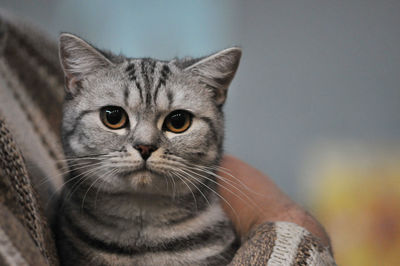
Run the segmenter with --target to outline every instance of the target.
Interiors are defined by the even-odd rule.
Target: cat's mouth
[[[119,172],[119,176],[125,178],[143,174],[149,175],[147,174],[154,174],[159,175],[160,173],[151,168],[146,164],[143,164],[143,165],[135,169],[131,169],[122,171]]]
[[[139,168],[125,171],[119,173],[119,176],[123,178],[129,182],[136,188],[143,188],[147,187],[151,184],[152,184],[155,177],[160,175],[162,174],[151,169],[148,166],[144,165],[140,167]]]

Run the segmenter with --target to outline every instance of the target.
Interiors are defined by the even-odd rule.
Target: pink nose
[[[151,153],[158,149],[156,147],[152,145],[137,145],[133,147],[137,150],[138,150],[141,155],[141,157],[144,159],[142,160],[146,160],[150,157]]]

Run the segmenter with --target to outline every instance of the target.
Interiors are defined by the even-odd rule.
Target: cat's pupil
[[[181,113],[177,113],[172,115],[171,114],[170,121],[171,125],[175,128],[178,129],[182,128],[185,124],[187,119],[185,114]]]
[[[117,124],[121,121],[122,117],[122,113],[121,109],[115,108],[111,108],[106,110],[105,109],[107,121],[111,124]]]

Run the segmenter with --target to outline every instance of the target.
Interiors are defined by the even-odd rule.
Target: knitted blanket
[[[1,11],[0,16],[0,217],[0,265],[59,265],[51,231],[48,225],[51,221],[53,214],[54,193],[62,183],[62,173],[65,166],[60,162],[63,158],[60,141],[61,106],[64,94],[63,89],[63,75],[59,64],[56,44],[38,31],[29,27]],[[336,265],[328,247],[323,246],[320,240],[298,225],[286,222],[272,222],[255,226],[244,241],[230,265]]]

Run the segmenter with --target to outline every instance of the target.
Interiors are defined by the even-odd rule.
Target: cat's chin
[[[139,189],[142,188],[142,189],[151,185],[153,181],[154,177],[154,174],[149,171],[145,169],[137,171],[129,177],[130,181],[133,186],[134,187]]]
[[[133,171],[129,173],[128,172],[123,174],[122,179],[124,179],[124,183],[131,189],[136,192],[139,192],[149,194],[165,194],[160,191],[160,187],[164,187],[165,178],[161,178],[160,174],[157,173],[145,168],[139,170]]]
[[[137,182],[143,185],[149,184],[150,180],[162,174],[146,165],[145,165],[138,167],[138,168],[127,171],[119,172],[118,175],[122,178],[136,180],[138,180],[134,182]]]
[[[158,164],[146,164],[136,169],[132,169],[128,171],[120,172],[118,173],[117,178],[118,181],[113,184],[114,189],[125,192],[140,193],[163,196],[179,195],[187,190],[188,186],[187,184],[179,182],[180,178],[174,180],[170,180],[174,177],[165,172],[165,168],[158,167]]]

